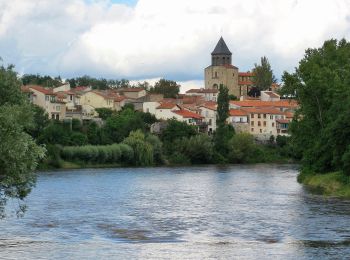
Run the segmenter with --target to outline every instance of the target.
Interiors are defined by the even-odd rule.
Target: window
[[[48,101],[49,101],[49,96],[45,95],[45,100]]]
[[[251,118],[254,118],[254,114],[251,114]]]
[[[258,122],[258,126],[261,126],[261,122],[259,120]]]
[[[260,129],[260,133],[262,133],[262,129]]]
[[[219,77],[217,76],[217,72],[214,73],[214,78],[215,78]]]
[[[266,114],[265,115],[264,113],[263,118],[266,119]]]
[[[270,119],[273,119],[273,115],[270,115]]]
[[[73,98],[73,95],[70,95],[70,99],[72,102]]]
[[[254,126],[254,121],[251,121],[251,126]]]
[[[212,119],[209,119],[209,125],[212,125]]]
[[[264,121],[263,124],[264,127],[266,127],[266,121]]]
[[[258,114],[258,118],[261,118],[261,114]]]
[[[60,111],[60,106],[56,106],[56,111]]]
[[[254,128],[251,128],[251,132],[254,132]]]
[[[273,128],[275,125],[273,121],[272,126]]]

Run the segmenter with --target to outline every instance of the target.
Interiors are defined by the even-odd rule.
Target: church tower
[[[223,38],[221,37],[218,42],[216,46],[211,54],[211,65],[205,68],[205,88],[207,89],[218,88],[222,84],[229,89],[229,94],[232,94],[239,98],[240,94],[238,83],[238,68],[232,65],[232,54],[228,48]]]

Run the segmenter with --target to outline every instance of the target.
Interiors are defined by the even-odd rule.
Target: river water
[[[289,165],[251,165],[223,167],[210,166],[202,167],[97,169],[64,171],[40,173],[36,187],[26,201],[28,209],[24,217],[18,218],[10,216],[0,222],[0,259],[350,259],[350,201],[331,199],[309,193],[296,181],[297,169]],[[15,202],[8,204],[9,212]]]

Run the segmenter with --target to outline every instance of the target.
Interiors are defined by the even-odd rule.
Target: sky
[[[277,78],[285,71],[292,72],[304,54],[306,49],[320,47],[325,40],[333,38],[338,39],[345,38],[350,40],[350,0],[179,0],[0,0],[0,56],[5,64],[14,64],[16,69],[20,74],[31,73],[69,78],[85,75],[115,79],[126,78],[134,82],[147,80],[153,83],[160,78],[176,80],[186,89],[194,87],[203,87],[204,68],[210,65],[210,55],[221,35],[232,52],[233,63],[241,71],[250,71],[263,55],[267,57]]]

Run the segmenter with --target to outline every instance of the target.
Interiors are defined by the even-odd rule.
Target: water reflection
[[[28,199],[29,209],[23,219],[8,218],[0,222],[0,259],[75,259],[79,258],[90,259],[160,258],[175,259],[231,259],[235,258],[256,259],[272,258],[287,259],[320,259],[345,258],[350,254],[350,202],[324,198],[307,192],[296,182],[297,168],[286,165],[250,165],[252,166],[168,168],[83,170],[48,173],[40,175],[37,186]]]

